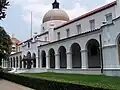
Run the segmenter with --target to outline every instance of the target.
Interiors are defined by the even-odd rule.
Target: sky
[[[39,35],[40,31],[43,17],[48,10],[52,9],[52,2],[53,4],[54,0],[8,0],[10,1],[10,5],[7,10],[6,12],[7,14],[6,18],[4,20],[0,21],[0,26],[4,27],[4,28],[9,35],[12,36],[16,37],[18,40],[23,41],[24,41],[30,38],[31,22],[31,13],[32,11],[33,25],[33,35],[36,31]],[[57,0],[60,4],[60,8],[67,12],[68,16],[69,14],[70,19],[72,19],[81,15],[87,12],[104,5],[113,1],[115,0]]]

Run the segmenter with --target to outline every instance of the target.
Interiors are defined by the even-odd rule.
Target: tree
[[[6,13],[5,12],[7,8],[8,5],[9,7],[9,2],[6,0],[0,0],[0,19],[1,21],[4,17],[5,19]]]
[[[3,59],[7,59],[10,54],[11,42],[9,35],[5,32],[4,28],[0,26],[0,65],[1,63],[2,58]],[[9,4],[8,0],[0,0],[0,20],[4,19],[6,15],[6,10],[9,5]]]
[[[0,61],[3,59],[7,59],[9,56],[11,52],[11,45],[12,43],[9,35],[5,32],[4,28],[0,26]]]

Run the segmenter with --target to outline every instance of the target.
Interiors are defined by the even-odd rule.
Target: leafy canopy
[[[0,26],[0,61],[1,59],[5,59],[10,55],[11,49],[11,45],[12,43],[9,35],[5,32],[4,28]]]
[[[6,13],[5,12],[7,8],[8,5],[9,7],[9,3],[8,0],[0,0],[0,19],[1,21],[4,17],[5,19]]]

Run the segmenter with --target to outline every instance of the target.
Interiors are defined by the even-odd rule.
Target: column
[[[12,61],[12,66],[14,69],[14,58]]]
[[[40,56],[40,68],[42,68],[42,56]]]
[[[2,69],[4,67],[4,63],[2,58]]]
[[[6,64],[4,59],[4,67],[6,67]]]
[[[7,67],[11,68],[11,60],[9,60],[9,66]]]
[[[5,60],[3,60],[3,64],[5,68]]]
[[[20,69],[20,58],[18,61],[18,69]]]
[[[17,70],[17,60],[15,60],[15,67]]]
[[[4,67],[4,58],[3,60],[3,69]]]
[[[6,68],[8,68],[8,60],[6,60],[5,64],[6,62]]]
[[[39,59],[38,55],[36,58],[36,68],[40,68],[39,67],[38,63],[39,64],[38,58]]]
[[[87,55],[87,50],[81,50],[81,54],[82,62],[82,69],[87,69],[88,68],[88,64]]]
[[[24,69],[24,61],[22,61],[22,69]]]
[[[8,60],[6,60],[6,68],[8,68]]]
[[[72,53],[70,52],[65,53],[67,54],[67,69],[72,69]]]
[[[31,69],[34,68],[34,63],[32,59],[32,61],[31,64],[32,62]]]
[[[55,69],[60,69],[60,56],[61,55],[57,54],[55,56]]]
[[[11,58],[9,61],[9,68],[11,68]]]
[[[49,55],[47,55],[46,58],[46,69],[50,69],[50,64]]]
[[[12,63],[13,65],[12,60],[13,59],[10,60],[11,64],[11,69],[12,67]]]
[[[6,60],[4,60],[4,67],[6,67]]]

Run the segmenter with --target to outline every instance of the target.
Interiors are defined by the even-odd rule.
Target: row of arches
[[[16,68],[25,68],[30,69],[33,68],[31,67],[36,68],[36,55],[34,52],[31,57],[31,53],[29,51],[26,56],[25,54],[22,59],[22,56],[11,57],[10,60],[10,66]]]
[[[101,67],[100,58],[100,52],[99,48],[100,46],[98,41],[94,39],[90,39],[92,40],[89,40],[86,46],[87,48],[87,52],[88,64],[88,68],[99,68]],[[71,52],[72,64],[72,68],[81,68],[82,66],[81,52],[81,48],[79,44],[77,43],[73,43],[71,46],[70,50]],[[58,50],[59,57],[60,63],[60,68],[67,68],[67,52],[65,47],[64,46],[60,46]],[[48,53],[50,62],[50,68],[55,68],[55,50],[52,48],[51,48]],[[46,67],[46,52],[43,50],[41,51],[42,67]]]
[[[10,61],[10,67],[13,67],[16,68],[14,67],[18,68],[19,66],[19,61],[23,60],[22,59],[22,56],[17,56],[12,58],[11,56]]]
[[[29,51],[26,56],[24,54],[23,59],[21,62],[22,63],[23,62],[24,69],[25,68],[30,69],[33,68],[31,67],[36,68],[36,54],[34,52],[31,57],[31,53]]]

